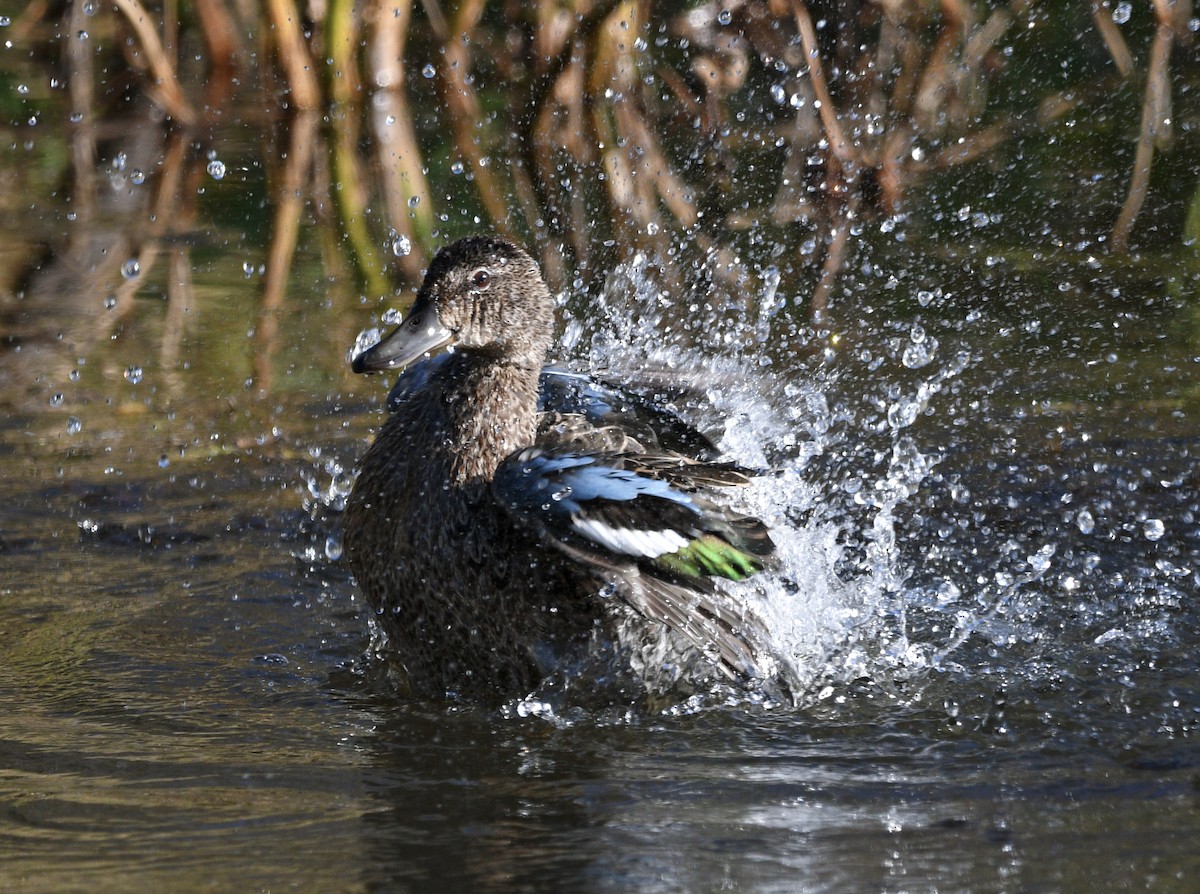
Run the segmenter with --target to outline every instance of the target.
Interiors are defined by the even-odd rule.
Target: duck
[[[382,649],[411,692],[426,697],[481,699],[519,697],[558,677],[621,679],[621,686],[649,694],[688,693],[717,682],[750,684],[767,676],[771,662],[764,624],[737,586],[772,567],[775,546],[763,521],[735,509],[730,495],[757,473],[721,459],[711,441],[668,408],[626,386],[546,364],[555,333],[555,302],[534,259],[515,243],[479,234],[454,241],[434,255],[408,315],[378,342],[351,358],[355,373],[403,370],[387,399],[387,416],[360,462],[343,517],[343,542],[350,570],[373,614]]]

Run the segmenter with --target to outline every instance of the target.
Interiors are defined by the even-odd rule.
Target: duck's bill
[[[382,371],[404,367],[447,344],[453,339],[453,332],[441,325],[432,309],[418,305],[399,326],[374,345],[353,358],[351,367],[355,373]]]

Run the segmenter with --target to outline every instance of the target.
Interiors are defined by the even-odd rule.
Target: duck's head
[[[500,238],[472,235],[441,249],[430,264],[413,306],[405,320],[378,343],[354,357],[351,366],[357,373],[395,369],[408,365],[429,352],[452,344],[456,350],[473,352],[498,360],[540,369],[553,335],[554,302],[535,262],[524,250]]]

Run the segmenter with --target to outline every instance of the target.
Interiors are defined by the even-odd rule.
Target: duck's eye
[[[489,285],[491,278],[490,272],[486,268],[481,268],[474,271],[471,276],[471,282],[473,287],[477,289],[484,289]]]

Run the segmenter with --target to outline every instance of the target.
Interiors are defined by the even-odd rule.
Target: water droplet
[[[76,36],[79,41],[85,41],[89,39],[89,33],[85,30],[80,30]]]
[[[27,95],[29,92],[29,87],[24,84],[19,84],[17,87],[17,91],[19,95]]]
[[[732,20],[732,12],[726,9],[721,11],[717,16],[717,20],[720,25],[725,26],[729,25]]]
[[[357,356],[376,344],[380,340],[381,332],[378,328],[370,328],[359,333],[349,351],[346,358],[347,362],[351,362]]]
[[[1091,534],[1095,528],[1095,521],[1094,517],[1090,511],[1086,509],[1082,509],[1077,513],[1075,521],[1077,526],[1082,534],[1087,535]]]
[[[345,497],[349,496],[353,489],[354,481],[354,476],[344,471],[335,474],[331,482],[331,491],[335,496]]]
[[[1152,541],[1157,541],[1163,537],[1166,529],[1164,523],[1158,519],[1147,519],[1143,526],[1143,533],[1146,539]]]
[[[386,325],[392,326],[399,325],[402,321],[402,315],[400,311],[394,308],[389,308],[382,316],[381,321]]]
[[[139,366],[130,366],[125,369],[124,374],[125,379],[134,384],[139,384],[143,377],[143,369]]]
[[[65,396],[61,393],[55,393],[50,399],[49,403],[51,407],[58,407],[62,405]]]
[[[887,412],[887,419],[890,426],[894,429],[904,428],[912,424],[917,418],[920,408],[919,401],[899,401],[890,405]]]
[[[461,161],[456,161],[452,163],[450,169],[452,174],[456,175],[460,175],[464,172],[464,167]]]
[[[135,279],[140,273],[140,264],[136,258],[130,258],[123,263],[121,269],[121,274],[127,280]]]
[[[67,433],[73,435],[79,433],[82,428],[82,422],[76,417],[72,415],[68,418],[66,427]]]
[[[906,368],[913,369],[921,368],[931,362],[937,350],[938,344],[937,340],[931,337],[927,337],[918,342],[907,345],[903,351],[901,361]]]
[[[226,170],[225,164],[218,159],[211,160],[207,167],[207,171],[212,178],[219,181],[225,176]]]
[[[1125,24],[1130,18],[1132,10],[1132,4],[1128,2],[1121,2],[1113,9],[1112,16],[1112,20],[1117,24]]]
[[[416,208],[419,204],[420,200],[419,196],[412,196],[408,201],[408,207],[412,208]]]
[[[125,152],[118,152],[112,160],[111,165],[112,169],[116,171],[124,171],[127,163],[127,156]]]
[[[398,257],[403,257],[409,255],[412,250],[412,242],[407,236],[401,235],[393,240],[391,248],[394,255]]]
[[[11,22],[10,17],[6,16],[0,16],[0,27],[6,27],[10,26]]]
[[[142,185],[145,180],[145,176],[144,172],[136,168],[131,174],[130,179],[134,185]]]
[[[325,548],[325,555],[328,560],[335,561],[341,557],[343,550],[341,539],[333,535],[326,537]]]
[[[427,79],[432,79],[435,75],[435,69],[433,65],[427,63],[422,69],[422,76]]]
[[[158,468],[167,468],[170,464],[170,460],[167,454],[163,453],[160,457],[158,461]]]
[[[242,268],[245,278],[249,279],[254,275],[254,266],[251,262],[247,261],[242,263]]]
[[[1047,544],[1032,555],[1026,557],[1026,561],[1035,572],[1043,573],[1050,568],[1051,560],[1056,551],[1056,547],[1051,544]]]
[[[114,295],[109,295],[104,298],[103,305],[106,310],[111,310],[117,306],[117,299]]]

